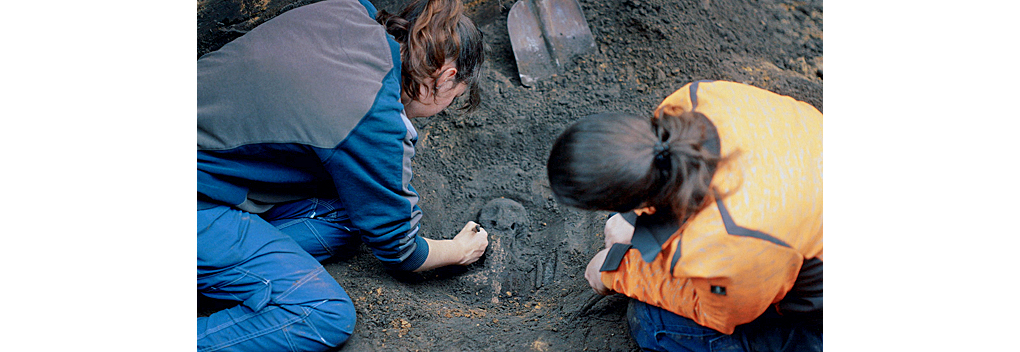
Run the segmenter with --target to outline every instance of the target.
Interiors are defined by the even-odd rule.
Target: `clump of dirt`
[[[358,319],[354,334],[341,351],[405,350],[410,351],[637,351],[624,318],[628,298],[617,295],[598,300],[582,275],[589,260],[603,246],[602,231],[608,213],[581,211],[556,204],[547,181],[545,163],[553,140],[565,127],[586,115],[610,110],[648,115],[663,98],[690,81],[706,79],[741,82],[793,97],[822,109],[822,2],[781,0],[579,0],[596,41],[596,53],[579,58],[567,72],[527,88],[520,84],[507,29],[506,19],[512,0],[477,0],[464,3],[487,41],[487,67],[481,85],[485,91],[480,109],[468,115],[453,111],[412,121],[419,132],[412,183],[421,195],[422,234],[435,239],[452,238],[467,221],[477,221],[490,232],[490,246],[484,260],[467,267],[446,268],[419,275],[387,273],[366,248],[351,258],[324,265],[355,301]],[[257,25],[290,9],[316,0],[204,0],[198,6],[198,55],[213,51]],[[404,1],[372,0],[378,8],[398,13]],[[218,306],[200,299],[200,310],[207,312]]]

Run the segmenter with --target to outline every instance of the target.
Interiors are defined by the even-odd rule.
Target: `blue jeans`
[[[356,253],[361,242],[359,231],[353,227],[345,210],[340,205],[339,200],[311,198],[277,205],[259,216],[298,242],[301,247],[320,262],[333,258],[349,255]]]
[[[754,321],[737,327],[732,335],[727,335],[710,328],[704,327],[687,318],[631,298],[627,314],[632,336],[644,351],[710,351],[714,352],[763,351],[822,351],[821,321],[820,316],[812,318],[798,317],[782,317],[770,309]]]
[[[627,320],[631,329],[631,334],[643,351],[682,351],[741,352],[745,351],[740,340],[732,335],[726,335],[710,328],[704,327],[689,319],[631,298],[627,313]]]
[[[198,351],[320,351],[335,347],[346,341],[353,331],[355,323],[355,309],[349,296],[322,266],[317,258],[324,259],[351,243],[349,232],[336,230],[346,216],[343,210],[322,201],[312,199],[286,204],[265,214],[258,216],[226,206],[220,206],[198,211],[197,256],[197,288],[204,295],[216,299],[239,301],[240,305],[198,318]]]

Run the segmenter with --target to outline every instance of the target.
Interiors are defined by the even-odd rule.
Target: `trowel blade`
[[[522,83],[527,86],[531,86],[537,81],[565,71],[576,56],[586,54],[595,48],[593,37],[579,5],[576,0],[520,0],[512,6],[508,18],[508,30]]]
[[[507,25],[510,39],[522,84],[531,87],[537,80],[545,79],[555,74],[557,70],[552,61],[548,46],[542,32],[537,14],[537,10],[530,1],[522,0],[513,5],[508,15]]]

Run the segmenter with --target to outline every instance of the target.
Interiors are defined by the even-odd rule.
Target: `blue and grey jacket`
[[[399,46],[374,19],[377,9],[366,0],[328,0],[290,10],[198,60],[197,177],[199,207],[223,204],[254,213],[264,212],[277,203],[313,197],[340,199],[353,225],[362,231],[362,238],[385,265],[400,270],[418,269],[428,255],[428,244],[418,234],[422,212],[417,205],[418,195],[411,185],[411,160],[418,137],[400,102],[400,65]]]

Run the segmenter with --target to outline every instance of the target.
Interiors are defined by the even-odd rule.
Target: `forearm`
[[[427,256],[423,264],[413,272],[420,272],[450,265],[467,265],[475,262],[483,255],[488,244],[487,236],[487,232],[479,226],[474,221],[469,221],[452,240],[434,240],[423,237],[419,237],[425,240],[429,247]]]
[[[429,246],[429,251],[425,261],[420,267],[414,270],[414,272],[419,272],[433,269],[449,265],[459,264],[463,266],[464,258],[464,250],[460,244],[453,240],[434,240],[423,237]]]

